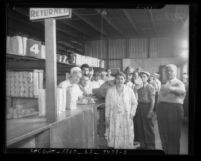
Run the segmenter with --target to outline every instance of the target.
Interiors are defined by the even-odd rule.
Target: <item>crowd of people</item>
[[[183,105],[185,106],[185,112],[188,109],[188,103],[184,103],[186,99],[187,81],[185,78],[185,84],[177,78],[177,67],[173,64],[166,65],[166,72],[167,80],[165,84],[161,84],[159,79],[160,75],[156,73],[151,74],[147,71],[141,70],[139,68],[135,69],[131,67],[127,67],[123,72],[119,71],[113,77],[110,69],[99,71],[95,71],[85,63],[80,67],[73,67],[71,70],[69,79],[64,81],[59,84],[59,88],[64,88],[75,87],[73,96],[76,99],[83,96],[90,96],[95,95],[96,97],[105,99],[105,134],[104,134],[109,148],[122,149],[134,149],[136,144],[139,143],[141,149],[155,149],[155,135],[154,131],[155,121],[157,119],[160,137],[161,139],[162,147],[165,153],[170,154],[179,154],[180,148],[181,124],[183,117]],[[186,117],[189,113],[184,112]]]

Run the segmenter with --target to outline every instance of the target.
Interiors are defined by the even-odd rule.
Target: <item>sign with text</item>
[[[71,9],[67,8],[30,8],[30,20],[38,20],[50,18],[71,18]]]

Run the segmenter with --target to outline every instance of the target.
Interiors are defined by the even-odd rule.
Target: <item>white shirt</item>
[[[91,82],[92,89],[100,88],[100,87],[102,84],[102,82],[98,81],[100,80],[96,81],[95,80]]]
[[[84,87],[81,85],[79,85],[80,88],[82,92],[88,94],[86,95],[92,94],[92,87],[90,82],[88,85]]]
[[[70,83],[70,80],[66,80],[66,81],[61,82],[58,87],[61,88],[66,89],[66,108],[69,109],[75,109],[76,107],[76,103],[78,99],[79,96],[80,98],[83,94],[83,93],[80,88],[78,84],[74,84]]]
[[[69,78],[68,80],[66,80],[62,82],[57,86],[60,88],[66,88],[70,86],[71,85],[72,85],[70,82]]]
[[[176,78],[171,80],[170,80],[166,82],[167,83],[161,86],[161,89],[159,93],[158,101],[161,102],[176,103],[184,104],[183,103],[185,97],[185,94],[177,95],[168,91],[168,87],[173,86],[178,88],[184,91],[185,93],[185,87],[184,83],[179,80]]]

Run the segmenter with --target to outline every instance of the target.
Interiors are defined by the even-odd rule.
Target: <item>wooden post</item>
[[[57,117],[57,99],[56,95],[57,77],[57,71],[56,52],[56,20],[54,19],[45,19],[45,36],[46,54],[46,61],[45,65],[46,75],[46,117],[48,122],[52,122],[56,121]]]

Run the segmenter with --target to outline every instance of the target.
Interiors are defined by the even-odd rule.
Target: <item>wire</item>
[[[103,37],[103,33],[102,35],[103,31],[103,15],[101,13],[101,42],[100,40],[101,46],[101,55],[100,53],[101,56],[100,56],[102,60],[102,48]]]

